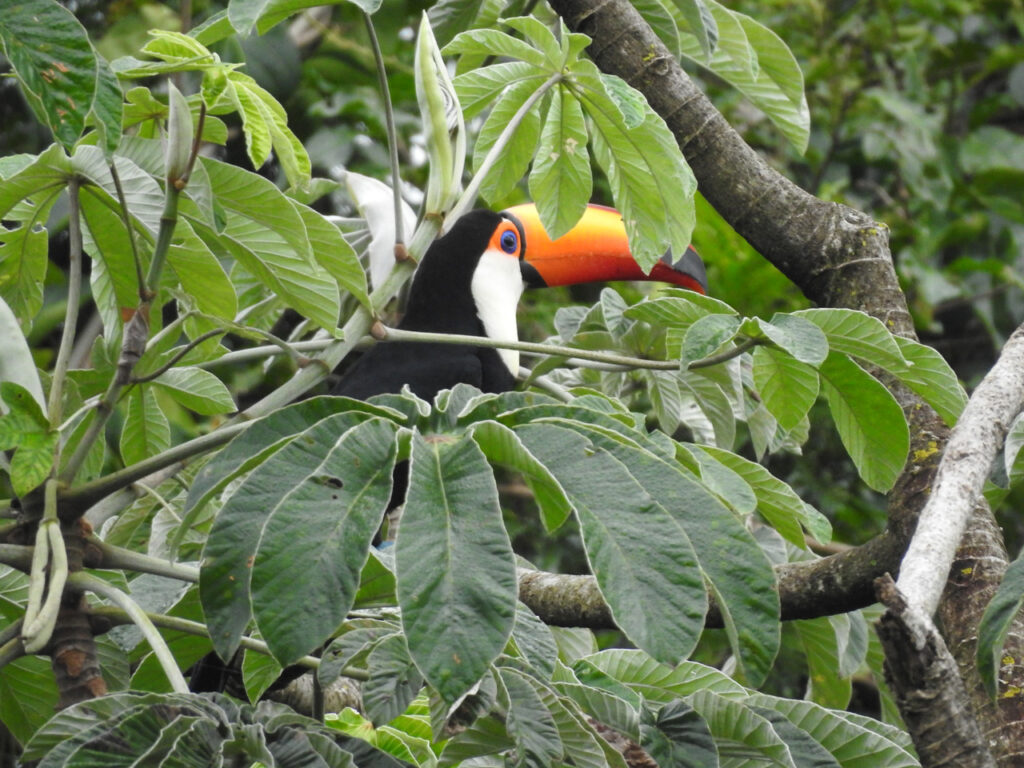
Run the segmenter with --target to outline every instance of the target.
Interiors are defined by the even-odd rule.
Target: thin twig
[[[136,273],[137,289],[140,300],[143,300],[144,276],[141,257],[139,253],[127,202],[116,167],[116,163],[112,161],[109,167],[114,184],[120,209],[120,213],[131,248]]]
[[[78,589],[91,591],[113,602],[125,612],[143,633],[165,673],[174,691],[178,693],[187,693],[189,689],[173,655],[154,624],[149,617],[130,596],[103,580],[85,572],[78,572],[69,577],[69,582]]]
[[[152,372],[144,376],[138,377],[132,377],[132,383],[137,384],[148,383],[158,378],[169,370],[186,355],[200,344],[209,339],[227,332],[223,329],[214,329],[202,334],[181,347],[164,365]]]

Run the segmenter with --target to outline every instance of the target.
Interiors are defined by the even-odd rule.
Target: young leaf
[[[153,388],[148,385],[139,385],[130,389],[125,397],[127,404],[123,429],[120,440],[120,453],[125,464],[133,464],[155,455],[169,448],[171,438],[169,422],[158,404]]]
[[[178,367],[166,371],[153,381],[154,386],[165,391],[180,404],[199,414],[210,415],[226,413],[235,410],[235,403],[226,386],[210,372],[195,367]]]
[[[822,389],[828,400],[829,408],[843,444],[857,468],[861,477],[867,485],[884,493],[892,487],[905,465],[909,448],[909,430],[901,408],[892,395],[885,387],[845,355],[834,351],[820,368]]]
[[[752,372],[754,383],[765,405],[783,428],[787,430],[794,428],[804,419],[817,398],[819,390],[819,379],[817,371],[786,353],[767,346],[757,346],[753,353],[753,367]]]
[[[507,197],[522,178],[537,152],[537,144],[540,133],[540,118],[535,109],[527,113],[503,151],[501,162],[494,165],[479,189],[485,200],[495,203]],[[523,81],[512,86],[502,93],[489,114],[474,146],[473,165],[478,170],[497,139],[523,104],[533,93],[537,85],[531,81]]]
[[[518,583],[511,545],[503,523],[494,479],[483,453],[468,435],[458,439],[438,436],[427,438],[418,433],[413,436],[407,497],[396,544],[397,591],[409,652],[426,679],[446,701],[453,702],[480,679],[505,645],[513,628]]]
[[[570,230],[583,214],[592,194],[592,178],[589,154],[586,149],[587,135],[582,108],[566,87],[560,85],[552,88],[549,107],[529,180],[530,193],[538,208],[541,220],[549,236],[554,240]]]

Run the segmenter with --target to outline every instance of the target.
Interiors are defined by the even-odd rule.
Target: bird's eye
[[[515,232],[510,230],[503,233],[500,238],[500,243],[502,250],[509,254],[514,254],[518,248],[518,238]]]

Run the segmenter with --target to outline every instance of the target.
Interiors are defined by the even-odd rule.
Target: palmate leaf
[[[397,593],[410,654],[426,680],[449,702],[454,701],[478,681],[506,644],[513,627],[518,586],[511,544],[503,523],[493,475],[480,448],[468,437],[424,436],[418,432],[413,436],[407,497],[396,545]]]
[[[251,563],[261,545],[263,530],[283,500],[301,479],[311,477],[343,433],[371,417],[356,410],[328,416],[303,432],[300,439],[293,440],[272,455],[240,485],[226,501],[215,520],[204,549],[200,580],[200,594],[204,612],[215,649],[222,658],[231,658],[251,617],[250,595],[253,570]],[[302,603],[302,597],[294,595],[289,598],[290,603]],[[325,638],[311,638],[313,646]],[[298,590],[302,583],[290,585]]]
[[[251,566],[251,601],[255,622],[274,656],[285,665],[315,648],[339,625],[353,603],[370,543],[385,513],[391,493],[391,476],[396,457],[395,424],[375,417],[346,431],[311,472],[305,470],[300,481],[269,512]]]
[[[540,134],[540,118],[536,112],[531,111],[526,115],[502,152],[502,161],[493,166],[481,185],[480,192],[484,199],[493,204],[505,198],[522,178],[535,155]],[[498,99],[487,118],[474,145],[473,156],[474,168],[479,169],[491,148],[521,106],[535,91],[535,85],[529,81],[522,81],[508,88]]]
[[[560,425],[528,425],[517,430],[525,445],[544,462],[563,487],[575,509],[592,570],[615,619],[632,641],[659,659],[674,663],[686,657],[698,639],[707,605],[705,589],[695,555],[683,528],[630,474],[625,464],[597,444],[595,434],[588,439]]]

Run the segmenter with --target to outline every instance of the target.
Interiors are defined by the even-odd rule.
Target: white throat
[[[518,261],[515,257],[494,249],[488,249],[481,257],[472,277],[471,290],[479,318],[488,337],[500,341],[518,341],[516,314],[518,303],[524,288]],[[498,354],[515,377],[519,369],[519,350],[499,349]]]

